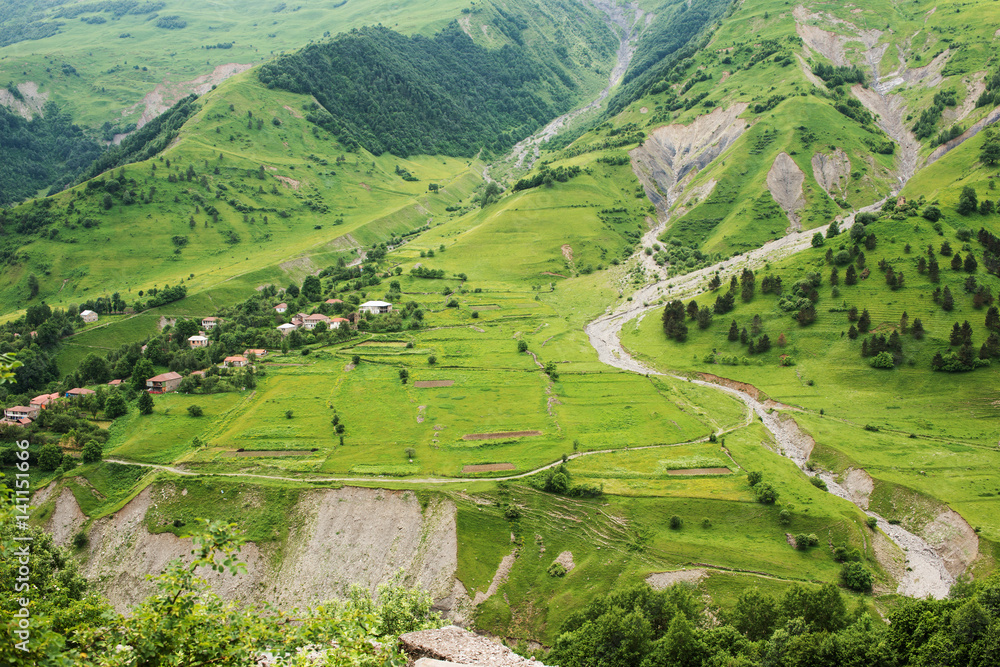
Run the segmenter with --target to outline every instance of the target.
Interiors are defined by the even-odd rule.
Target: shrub
[[[875,530],[877,527],[877,521],[876,517],[871,517],[871,516],[866,519],[866,524],[871,530]]]
[[[828,489],[826,482],[818,476],[811,476],[810,479],[810,483],[814,486],[826,492]]]
[[[406,448],[404,451],[405,455],[408,459],[412,459],[415,457],[416,453],[415,449],[411,447],[412,448]]]
[[[799,550],[804,550],[808,549],[811,545],[809,536],[805,534],[798,534],[794,536],[795,548]]]
[[[870,366],[874,368],[885,369],[894,369],[894,362],[892,354],[887,351],[880,352],[871,359]]]
[[[677,515],[671,515],[669,522],[670,528],[674,530],[678,530],[682,528],[683,524],[683,520]]]
[[[437,359],[435,355],[430,355],[427,360],[429,365],[435,365],[437,361]]]
[[[528,347],[527,342],[523,340],[519,340],[517,346],[518,352],[522,353],[527,351]]]
[[[751,487],[754,487],[762,481],[762,472],[758,471],[750,471],[747,475],[747,479]]]
[[[63,456],[62,452],[58,445],[50,443],[42,446],[38,459],[39,467],[44,471],[51,471],[60,466]]]
[[[701,523],[702,528],[704,529],[708,529],[712,527],[712,523],[710,519],[708,518],[704,518]]]
[[[754,486],[754,491],[757,501],[763,504],[774,504],[778,497],[778,492],[771,484],[762,482]]]
[[[88,535],[81,529],[76,532],[73,538],[73,544],[75,548],[80,549],[86,547],[89,542]]]
[[[874,582],[874,577],[872,573],[859,562],[851,562],[843,564],[840,574],[841,580],[846,587],[852,590],[860,592],[866,592],[870,591]]]
[[[189,406],[188,406],[187,410],[188,414],[192,417],[199,417],[203,415],[203,409],[198,405],[194,404]]]
[[[95,440],[89,440],[84,446],[82,452],[82,458],[85,463],[93,463],[101,460],[103,453],[103,446]]]
[[[562,577],[566,575],[567,571],[566,567],[558,562],[554,562],[548,567],[547,571],[548,575],[552,577]]]
[[[504,514],[505,518],[511,521],[517,520],[521,517],[521,513],[519,508],[513,504],[509,504],[505,509]]]
[[[285,417],[288,419],[292,419],[293,417],[293,411],[291,410],[287,410],[285,413]]]
[[[779,514],[779,522],[783,525],[789,525],[791,522],[791,513],[786,509],[782,509]]]

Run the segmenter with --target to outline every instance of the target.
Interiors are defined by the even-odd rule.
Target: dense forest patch
[[[407,37],[383,27],[357,29],[326,43],[313,45],[260,67],[259,78],[266,86],[314,96],[323,108],[315,108],[308,119],[336,135],[343,144],[359,144],[376,155],[387,151],[404,157],[413,154],[475,155],[481,148],[500,152],[571,106],[576,85],[557,63],[541,64],[515,39],[527,24],[513,15],[506,27],[513,43],[492,51],[479,46],[454,23],[431,38],[420,36]]]

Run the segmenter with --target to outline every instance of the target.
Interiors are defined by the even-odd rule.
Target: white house
[[[366,313],[378,314],[381,313],[388,313],[392,311],[392,304],[384,301],[368,301],[359,306],[359,311]]]
[[[80,317],[87,323],[97,322],[99,318],[97,313],[91,310],[85,310],[80,313]]]
[[[203,328],[206,330],[211,330],[215,328],[219,322],[219,318],[213,317],[204,317],[201,323]]]
[[[200,335],[194,335],[187,339],[191,348],[196,348],[205,347],[209,346],[210,342],[208,338],[204,336]]]
[[[277,328],[279,332],[283,335],[287,336],[293,331],[295,331],[298,327],[293,324],[287,323],[278,326]]]
[[[342,324],[347,324],[351,321],[347,319],[339,317],[329,319],[329,328],[334,329],[339,329]]]
[[[41,408],[38,406],[15,406],[4,410],[4,416],[7,420],[16,421],[23,419],[33,419],[37,417]]]
[[[316,328],[321,323],[328,326],[331,319],[322,314],[318,314],[309,315],[304,318],[302,326],[306,329],[311,330]]]
[[[274,307],[274,310],[279,313],[283,313],[287,311],[288,307],[286,303],[279,303],[278,305]]]

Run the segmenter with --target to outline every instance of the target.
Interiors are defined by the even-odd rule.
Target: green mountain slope
[[[355,483],[447,492],[459,500],[457,574],[471,596],[489,589],[504,556],[509,569],[474,616],[477,627],[498,634],[553,643],[563,621],[617,584],[697,565],[696,584],[728,610],[749,585],[780,593],[793,585],[841,581],[842,559],[855,557],[875,583],[856,599],[874,617],[898,603],[897,592],[943,594],[955,575],[990,573],[1000,553],[996,434],[1000,276],[1000,219],[993,205],[1000,144],[988,126],[994,119],[993,3],[836,6],[777,2],[642,2],[639,26],[623,44],[612,6],[506,0],[460,8],[407,2],[419,31],[372,26],[323,40],[227,79],[163,120],[98,163],[93,178],[62,193],[0,212],[0,312],[19,326],[0,327],[0,351],[25,350],[35,382],[0,391],[9,406],[33,394],[172,370],[186,375],[184,391],[156,396],[152,414],[139,414],[135,398],[106,431],[84,417],[75,427],[105,442],[105,455],[140,464],[177,466],[197,475],[244,475],[233,486]],[[303,330],[285,337],[275,328],[297,312],[348,315],[370,298],[393,302],[393,314],[360,318],[359,332]],[[558,115],[588,105],[581,120],[539,142],[539,155],[497,176],[487,164]],[[100,298],[137,309],[87,326],[59,313],[30,333],[46,314],[40,305],[85,306]],[[255,375],[215,367],[247,349],[268,349]],[[584,327],[609,312],[622,314],[620,347]],[[191,350],[185,341],[207,315],[220,317],[209,349]],[[118,488],[104,504],[81,492],[92,518],[119,510],[127,493]],[[182,517],[228,510],[192,495],[175,503]],[[31,432],[72,449],[67,419]],[[932,591],[916,560],[928,550],[942,563]],[[750,471],[761,471],[778,495],[770,504],[747,483]],[[888,536],[899,524],[929,545],[906,551]],[[761,400],[747,403],[684,378],[711,380]],[[548,568],[568,550],[577,566],[560,577]],[[33,479],[84,488],[49,470]],[[107,464],[93,463],[75,473],[99,480]],[[284,532],[254,534],[281,552]],[[81,328],[63,340],[51,320]],[[171,473],[153,470],[128,493]],[[781,454],[802,448],[801,466]],[[885,520],[869,524],[864,506]]]

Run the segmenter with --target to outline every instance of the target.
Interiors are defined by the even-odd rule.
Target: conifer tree
[[[942,307],[945,311],[949,311],[953,310],[954,306],[954,300],[951,292],[948,286],[945,286],[942,295]]]
[[[871,324],[871,318],[869,313],[867,309],[864,309],[858,321],[858,330],[862,333],[866,333],[870,330]]]

